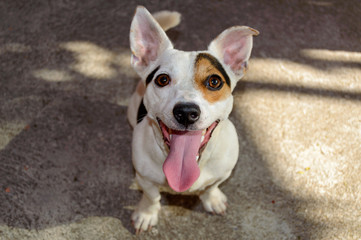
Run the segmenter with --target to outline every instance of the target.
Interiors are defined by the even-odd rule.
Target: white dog
[[[187,52],[174,49],[164,30],[173,27],[179,23],[180,17],[178,13],[165,11],[153,16],[141,5],[137,9],[131,25],[130,40],[132,55],[131,64],[141,78],[136,90],[130,100],[128,111],[128,119],[133,128],[132,155],[133,164],[136,171],[136,179],[143,192],[143,196],[132,216],[136,233],[146,230],[157,223],[161,197],[158,189],[159,185],[168,186],[177,192],[194,192],[199,195],[206,211],[222,214],[225,212],[227,199],[217,186],[229,177],[237,161],[239,149],[237,135],[234,125],[227,119],[233,107],[233,99],[232,92],[238,80],[244,75],[251,52],[252,46],[252,36],[259,32],[246,26],[237,26],[227,29],[211,42],[207,51],[197,51]]]

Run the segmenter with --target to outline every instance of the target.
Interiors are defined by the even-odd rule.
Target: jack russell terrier
[[[234,125],[228,118],[233,106],[233,99],[232,92],[238,80],[242,78],[246,70],[253,43],[252,37],[258,35],[258,31],[246,26],[235,26],[227,29],[211,42],[207,50],[186,52],[174,49],[172,44],[164,31],[175,26],[180,22],[180,13],[164,11],[152,16],[145,7],[139,6],[136,10],[130,29],[131,64],[141,79],[135,92],[131,97],[128,109],[128,120],[133,128],[132,159],[136,174],[136,181],[143,191],[143,196],[132,216],[132,220],[137,234],[148,229],[157,224],[161,197],[158,186],[168,186],[176,192],[193,192],[199,196],[206,211],[223,215],[227,206],[227,199],[218,186],[229,177],[237,161],[239,152],[238,139]]]

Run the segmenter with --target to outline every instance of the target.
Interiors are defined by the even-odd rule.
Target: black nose
[[[199,106],[193,103],[179,103],[175,105],[173,109],[173,114],[178,123],[179,123],[185,126],[186,127],[191,124],[195,123],[199,118],[201,113]]]

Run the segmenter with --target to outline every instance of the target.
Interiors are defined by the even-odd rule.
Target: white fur
[[[200,170],[200,176],[188,191],[200,193],[200,198],[206,211],[221,214],[225,213],[227,197],[218,189],[219,184],[228,178],[238,159],[238,137],[234,126],[228,119],[233,103],[233,96],[231,95],[224,99],[213,103],[207,101],[199,90],[194,87],[194,68],[196,57],[200,52],[185,52],[174,49],[166,35],[159,25],[144,7],[138,7],[132,23],[130,37],[132,53],[132,65],[141,78],[136,90],[130,100],[128,111],[128,119],[133,128],[132,154],[133,164],[136,171],[136,179],[139,185],[143,190],[143,197],[132,216],[137,233],[155,225],[158,220],[158,213],[160,209],[158,185],[167,185],[167,181],[163,172],[162,166],[168,154],[168,150],[164,143],[162,135],[156,118],[161,119],[169,128],[183,130],[173,116],[172,109],[178,102],[191,102],[196,104],[200,107],[201,113],[199,120],[191,126],[189,130],[204,130],[217,120],[220,120],[198,163]],[[247,27],[233,27],[225,31],[211,43],[208,51],[202,51],[218,58],[231,79],[231,87],[232,91],[239,78],[243,76],[243,72],[251,52],[252,44],[252,35],[258,32]],[[145,87],[145,79],[157,66],[161,66],[156,75],[163,73],[168,74],[171,79],[170,84],[161,88],[151,82]],[[142,98],[148,114],[140,123],[136,124],[137,111]],[[166,23],[167,12],[162,12],[162,21]],[[168,12],[171,19],[176,14]]]

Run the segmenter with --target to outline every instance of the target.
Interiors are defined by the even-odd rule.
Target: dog
[[[225,213],[227,205],[227,197],[219,190],[219,185],[229,177],[238,160],[239,148],[238,138],[235,127],[228,118],[233,106],[233,99],[232,92],[238,80],[242,78],[245,73],[253,44],[253,36],[260,34],[257,30],[244,26],[235,26],[227,29],[212,41],[206,51],[193,51],[187,52],[174,49],[172,44],[164,31],[175,26],[180,22],[180,13],[164,11],[152,16],[144,6],[138,6],[132,21],[130,32],[131,64],[141,79],[137,86],[136,90],[130,99],[127,115],[129,123],[133,127],[132,156],[133,165],[136,173],[136,180],[143,192],[142,198],[131,216],[137,234],[148,229],[157,224],[161,197],[158,186],[168,186],[176,192],[188,192],[198,194],[206,211],[218,214]]]

